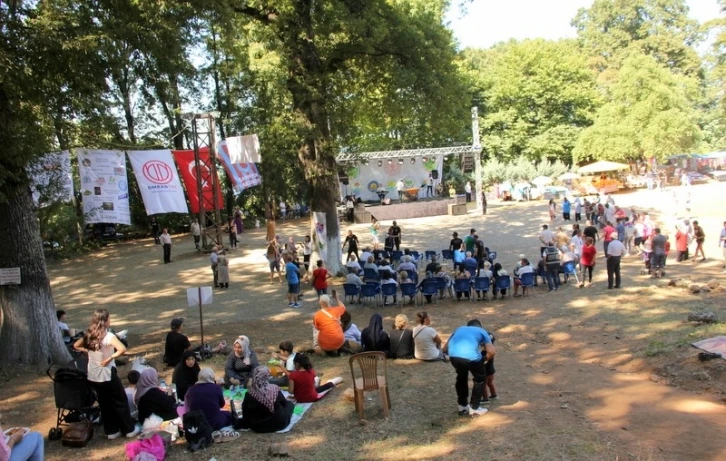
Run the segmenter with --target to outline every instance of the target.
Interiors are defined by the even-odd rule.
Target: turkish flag
[[[194,150],[177,150],[172,152],[178,167],[187,192],[191,210],[194,214],[198,213],[200,209],[200,205],[198,199],[197,176],[197,170],[194,160]],[[212,170],[208,167],[209,157],[209,147],[200,148],[200,161],[201,179],[203,195],[203,207],[204,211],[213,211],[213,197],[211,188],[212,178]],[[224,208],[224,203],[221,191],[218,183],[216,190],[219,210]]]

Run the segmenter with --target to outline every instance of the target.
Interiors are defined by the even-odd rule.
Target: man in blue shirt
[[[292,262],[292,258],[290,255],[286,255],[285,259],[286,263],[285,267],[288,284],[288,295],[289,307],[299,308],[300,304],[298,303],[299,281],[300,269]]]
[[[448,340],[443,349],[444,354],[448,354],[457,374],[455,386],[457,395],[459,414],[472,416],[485,414],[488,410],[480,407],[487,376],[485,364],[494,357],[495,351],[488,332],[483,329],[478,319],[472,319],[464,326],[457,328]],[[470,402],[469,406],[468,381],[469,372],[473,378],[473,384]],[[483,346],[485,355],[481,355]]]
[[[464,260],[461,264],[461,268],[462,272],[465,270],[471,273],[471,277],[476,277],[478,270],[478,265],[477,260],[473,257],[471,252],[467,251]]]

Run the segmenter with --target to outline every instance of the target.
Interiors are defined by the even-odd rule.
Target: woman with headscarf
[[[361,339],[364,351],[380,351],[388,354],[390,349],[390,342],[389,335],[383,330],[382,316],[377,313],[371,316],[368,327],[364,328],[361,334]]]
[[[247,386],[247,382],[251,376],[253,371],[259,364],[256,354],[250,347],[250,341],[247,336],[241,335],[235,341],[233,345],[233,350],[228,357],[225,367],[225,374],[224,378],[225,386],[238,385]]]
[[[164,420],[170,420],[178,417],[176,410],[176,402],[174,398],[159,389],[158,372],[152,368],[147,368],[142,372],[136,385],[136,390],[134,396],[134,401],[138,409],[138,418],[139,422],[144,423],[145,419],[154,414],[160,417]]]
[[[173,374],[172,381],[176,386],[178,399],[184,401],[188,389],[197,382],[200,367],[196,360],[196,354],[192,351],[185,351],[180,362],[175,368]]]
[[[213,430],[218,430],[224,427],[232,425],[233,421],[232,413],[222,410],[225,404],[222,388],[216,383],[214,372],[211,368],[204,368],[199,371],[197,382],[187,390],[185,401],[185,408],[187,412],[199,410],[203,413]]]
[[[294,404],[286,399],[278,386],[269,383],[270,374],[266,367],[258,367],[253,371],[251,382],[242,404],[243,418],[240,422],[240,428],[262,433],[276,432],[288,426],[294,409]]]

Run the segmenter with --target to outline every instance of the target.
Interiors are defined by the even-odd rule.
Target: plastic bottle
[[[167,386],[166,383],[164,379],[161,379],[159,382],[159,388],[164,392],[168,391],[167,390]]]

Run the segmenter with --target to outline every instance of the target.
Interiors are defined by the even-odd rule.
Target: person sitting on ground
[[[235,341],[233,345],[233,350],[228,357],[225,366],[224,382],[226,387],[234,385],[240,385],[247,388],[247,383],[254,369],[258,367],[259,363],[256,353],[250,348],[250,341],[247,336],[241,335]]]
[[[488,261],[484,261],[483,266],[479,273],[479,277],[487,277],[490,281],[490,287],[493,282],[493,273],[490,269],[492,264]],[[487,295],[480,290],[476,290],[477,298],[478,300],[481,299],[482,294]]]
[[[467,251],[465,256],[466,256],[462,264],[463,268],[462,271],[468,271],[471,277],[476,276],[478,267],[478,263],[476,259],[472,257],[472,253],[469,251]]]
[[[39,432],[31,431],[26,434],[24,429],[20,427],[10,428],[5,432],[0,426],[0,459],[4,461],[44,461],[44,438]]]
[[[382,318],[380,314],[375,313],[371,316],[368,327],[364,328],[361,334],[361,338],[364,351],[368,352],[373,351],[379,351],[388,354],[390,349],[390,340],[388,335],[383,328]]]
[[[372,255],[366,259],[366,262],[364,266],[364,269],[371,269],[377,271],[378,271],[378,265],[376,265],[375,261],[375,257]]]
[[[124,388],[127,397],[127,401],[132,418],[136,421],[138,421],[138,410],[135,402],[134,401],[134,396],[136,389],[136,384],[138,383],[140,376],[140,371],[131,369],[128,373],[127,378],[129,385]]]
[[[390,341],[390,347],[389,358],[394,359],[410,359],[414,357],[414,347],[413,334],[411,330],[407,328],[408,320],[407,316],[404,314],[398,314],[394,320],[393,329],[389,335]]]
[[[441,268],[441,264],[438,263],[437,256],[432,254],[430,262],[427,264],[426,269],[425,269],[427,273],[429,272],[433,274],[440,272]]]
[[[345,341],[343,346],[340,351],[346,354],[354,354],[362,351],[362,344],[361,333],[356,324],[352,323],[352,318],[350,313],[346,310],[341,316],[342,327]]]
[[[293,361],[297,353],[294,352],[294,346],[292,342],[288,340],[280,342],[278,349],[278,353],[274,354],[275,358],[279,359],[282,363],[279,364],[279,368],[281,368],[283,372],[282,376],[278,377],[270,377],[270,383],[283,387],[288,386],[289,381],[286,374],[284,374],[284,370],[290,371],[294,371],[294,366]]]
[[[340,376],[333,378],[323,385],[316,387],[315,383],[317,375],[308,356],[304,354],[300,354],[295,357],[294,361],[295,371],[285,373],[289,379],[289,392],[294,398],[297,403],[310,403],[318,401],[326,395],[328,391],[332,389],[343,380]]]
[[[502,267],[500,263],[495,263],[493,267],[493,276],[492,280],[493,280],[492,286],[493,298],[497,300],[497,292],[496,283],[497,277],[504,276],[508,276],[508,272],[504,269]],[[506,295],[506,289],[499,289],[499,293],[503,299]]]
[[[197,382],[200,367],[196,359],[196,354],[192,351],[185,351],[179,364],[175,367],[172,378],[172,382],[175,384],[177,391],[177,398],[182,401],[185,399],[185,396],[189,388]]]
[[[249,388],[244,398],[242,405],[243,418],[234,424],[236,428],[247,429],[260,433],[270,433],[284,429],[289,425],[295,405],[285,398],[278,386],[269,383],[270,374],[266,367],[257,367],[253,372]],[[321,298],[328,296],[323,294]]]
[[[331,277],[324,265],[324,261],[319,259],[316,263],[316,268],[312,274],[312,284],[318,296],[323,294],[327,294],[328,283],[327,279]]]
[[[442,341],[435,329],[430,326],[431,322],[431,317],[426,311],[417,313],[419,325],[414,328],[412,334],[414,345],[414,354],[415,358],[424,361],[438,361],[445,358],[441,350]]]
[[[205,367],[200,370],[198,374],[197,382],[189,388],[186,395],[184,408],[185,412],[200,411],[204,414],[206,418],[213,430],[219,430],[233,424],[233,417],[231,413],[222,409],[225,405],[225,401],[222,388],[216,382],[214,371],[210,368]],[[264,367],[257,367],[265,369]]]
[[[534,269],[527,258],[522,258],[520,261],[520,266],[518,271],[514,278],[514,297],[518,297],[525,294],[526,287],[522,287],[522,295],[518,295],[518,290],[521,285],[521,276],[528,273],[533,273]]]
[[[165,350],[163,360],[164,363],[169,366],[174,367],[180,362],[184,352],[193,349],[190,342],[186,335],[182,334],[182,327],[184,320],[183,318],[176,318],[171,321],[171,331],[167,334],[165,342]]]
[[[340,348],[344,345],[345,340],[340,319],[342,315],[346,310],[344,305],[331,306],[331,298],[327,295],[321,295],[319,299],[320,310],[316,312],[313,318],[313,346],[316,353],[323,356],[327,353],[332,353],[336,354]]]
[[[417,271],[417,266],[413,261],[413,257],[410,255],[405,255],[402,257],[402,261],[397,268],[397,272],[406,271],[410,273]]]
[[[159,389],[159,382],[157,370],[149,368],[141,372],[136,388],[134,396],[134,401],[138,409],[138,421],[142,423],[149,417],[154,414],[160,417],[165,421],[174,419],[178,417],[176,409],[176,401],[172,396]],[[172,392],[172,387],[169,387],[167,391]]]
[[[383,271],[382,276],[381,285],[388,284],[394,284],[397,288],[398,284],[397,281],[392,277],[392,273],[388,271]],[[387,301],[388,296],[384,295],[383,298],[384,306],[390,305]],[[394,291],[393,298],[393,304],[397,304],[397,295]]]

